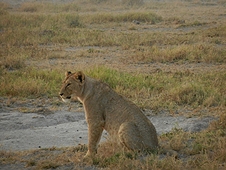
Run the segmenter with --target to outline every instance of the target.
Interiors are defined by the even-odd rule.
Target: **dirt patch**
[[[51,168],[60,170],[63,169],[88,169],[92,170],[99,169],[94,165],[84,164],[81,161],[87,149],[88,137],[88,129],[83,110],[80,104],[74,103],[68,106],[60,104],[54,107],[48,98],[42,108],[39,106],[40,100],[28,100],[21,102],[14,101],[13,103],[9,103],[7,99],[1,99],[0,112],[0,152],[3,153],[2,158],[7,158],[7,161],[13,160],[12,162],[4,163],[0,163],[0,169],[4,170],[13,169],[31,169],[40,167],[40,169],[47,169]],[[172,115],[169,112],[163,111],[154,114],[151,110],[145,110],[144,112],[155,126],[157,131],[158,135],[169,132],[174,129],[183,129],[184,131],[195,132],[199,132],[207,128],[212,121],[216,119],[216,118],[210,116],[202,117],[203,118],[186,116],[186,112],[188,116],[193,111],[183,111],[183,114],[178,112]],[[103,144],[108,135],[104,130],[102,135],[101,142]],[[160,154],[160,158],[165,156],[164,154]]]
[[[34,99],[21,102],[16,102],[6,105],[8,99],[1,99],[2,103],[0,113],[0,150],[26,150],[42,148],[76,146],[80,144],[87,144],[88,140],[88,130],[83,110],[80,104],[74,103],[67,107],[61,103],[54,108],[50,101],[46,100],[45,104],[41,107],[36,103],[40,103],[40,100],[34,100]],[[215,119],[214,117],[205,117],[201,118],[195,117],[190,118],[179,114],[171,115],[167,112],[162,111],[157,114],[153,114],[150,110],[145,110],[145,113],[157,129],[157,133],[160,135],[168,132],[175,128],[182,129],[185,131],[198,132],[208,127],[209,123]],[[102,138],[103,142],[106,138],[108,133],[104,132]],[[71,111],[67,109],[71,107]]]

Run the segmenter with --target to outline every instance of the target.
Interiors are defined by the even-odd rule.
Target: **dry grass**
[[[84,15],[81,19],[85,21],[86,22],[100,24],[112,22],[120,23],[123,22],[131,22],[135,20],[137,20],[141,22],[151,23],[154,24],[162,21],[162,17],[150,12],[144,11],[135,11],[131,12],[121,13],[112,14],[111,12],[99,13],[93,14],[92,16],[90,15]]]
[[[225,135],[226,116],[225,112],[220,115],[219,120],[212,123],[208,129],[202,132],[192,134],[178,129],[176,129],[159,137],[161,147],[157,153],[146,154],[142,153],[134,153],[123,149],[118,144],[111,140],[101,144],[98,150],[98,156],[91,161],[85,162],[84,163],[83,158],[88,148],[84,145],[68,148],[57,148],[43,149],[31,151],[17,152],[11,152],[1,151],[0,164],[25,164],[25,167],[36,169],[53,169],[58,167],[82,169],[94,166],[98,168],[111,169],[151,169],[155,170],[160,169],[214,169],[224,169],[226,159],[226,133]]]
[[[189,45],[191,44],[181,44],[183,45],[171,46],[170,46],[166,48],[158,48],[160,47],[154,45],[150,48],[140,48],[142,49],[136,51],[135,54],[131,55],[130,59],[136,61],[155,62],[195,62],[216,63],[225,63],[226,59],[225,55],[226,53],[225,49],[224,49],[220,47],[216,47],[211,45],[195,44]]]
[[[110,141],[102,144],[99,148],[97,157],[91,162],[83,162],[82,158],[87,150],[86,145],[73,148],[55,148],[21,152],[13,152],[1,151],[0,164],[21,164],[29,168],[40,169],[53,169],[59,167],[82,169],[86,167],[94,167],[110,169],[225,169],[226,147],[225,127],[226,121],[225,113],[226,101],[226,91],[225,87],[226,73],[225,69],[226,57],[225,45],[226,41],[225,1],[203,1],[199,0],[166,2],[122,1],[123,5],[118,5],[119,1],[92,1],[87,0],[70,3],[23,3],[19,6],[13,7],[6,3],[0,3],[0,32],[1,36],[0,43],[0,96],[34,98],[42,96],[49,97],[56,96],[64,76],[62,72],[69,68],[75,70],[82,68],[85,73],[93,77],[103,80],[119,93],[130,99],[141,107],[150,108],[156,111],[163,109],[174,111],[180,108],[191,108],[195,110],[202,108],[212,109],[212,116],[219,117],[207,130],[197,133],[190,133],[177,129],[159,136],[161,147],[158,153],[149,154],[133,153],[122,149],[117,143]],[[188,67],[181,70],[159,68],[154,72],[146,70],[138,74],[136,69],[131,71],[130,67],[134,66],[141,67],[145,65],[157,63],[177,65],[193,64],[201,67],[197,73]],[[209,71],[202,71],[202,65],[210,67]],[[134,24],[132,20],[138,20],[141,24]],[[203,116],[198,110],[195,116]],[[100,63],[95,63],[97,59],[102,59]],[[170,153],[171,150],[176,151],[176,155]],[[220,68],[211,70],[212,66]],[[106,58],[113,58],[109,62]],[[169,150],[169,154],[164,153]]]

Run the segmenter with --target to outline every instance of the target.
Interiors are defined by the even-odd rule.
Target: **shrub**
[[[66,17],[68,24],[68,25],[70,28],[83,27],[83,25],[80,20],[78,14],[77,16],[73,16],[70,15],[66,16]]]

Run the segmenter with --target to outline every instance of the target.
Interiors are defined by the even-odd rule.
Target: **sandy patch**
[[[25,150],[43,148],[75,146],[79,144],[88,144],[88,130],[87,125],[83,111],[66,111],[66,107],[58,108],[58,110],[51,111],[46,107],[38,110],[34,109],[35,105],[30,105],[26,102],[22,104],[28,108],[33,108],[33,110],[36,110],[36,113],[23,113],[16,110],[21,110],[21,105],[14,104],[13,110],[8,110],[6,106],[1,106],[0,115],[0,150]],[[173,116],[166,113],[160,113],[156,115],[152,114],[148,109],[149,114],[148,119],[149,118],[156,128],[159,135],[170,131],[175,128],[183,129],[184,131],[197,132],[207,128],[210,122],[215,119],[211,117],[196,118],[198,117],[186,118],[185,116],[177,115]],[[105,131],[102,136],[102,141],[106,140],[107,134]],[[72,107],[77,108],[78,106],[72,104]],[[41,109],[44,112],[40,112]]]

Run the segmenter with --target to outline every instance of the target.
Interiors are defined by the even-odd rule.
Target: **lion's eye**
[[[72,84],[70,83],[69,82],[66,86],[66,88]]]

